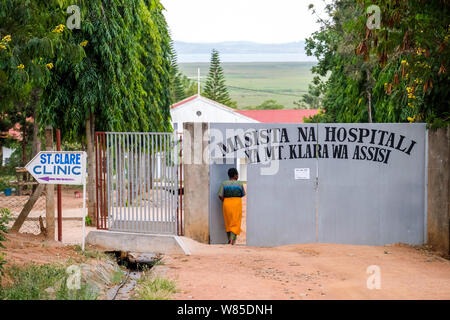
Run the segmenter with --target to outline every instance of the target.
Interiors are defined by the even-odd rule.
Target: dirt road
[[[327,244],[313,244],[295,245],[272,248],[257,248],[240,245],[235,246],[223,245],[204,245],[187,238],[183,239],[192,252],[192,256],[168,256],[164,258],[165,265],[158,267],[165,276],[176,280],[179,291],[176,295],[175,299],[450,299],[450,262],[427,251],[403,245],[379,246],[381,247]],[[380,266],[381,276],[381,290],[368,290],[366,281],[370,275],[365,272],[370,265]]]

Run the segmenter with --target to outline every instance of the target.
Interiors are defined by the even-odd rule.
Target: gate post
[[[47,235],[51,240],[55,240],[55,212],[54,189],[54,184],[46,184],[46,223]],[[46,150],[53,151],[53,128],[50,126],[46,126],[45,130]]]
[[[446,128],[442,128],[434,130],[429,130],[428,157],[428,190],[427,194],[428,212],[427,222],[428,228],[428,244],[438,251],[446,255],[450,255],[450,206],[449,202],[450,192],[450,125]]]
[[[183,153],[184,173],[184,235],[202,243],[209,243],[209,209],[210,205],[209,200],[209,163],[204,161],[203,155],[208,147],[209,136],[206,136],[208,131],[208,123],[184,123],[183,128]]]

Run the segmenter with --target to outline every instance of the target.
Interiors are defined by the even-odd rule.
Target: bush
[[[42,265],[28,264],[30,265],[19,266],[15,265],[8,269],[6,272],[11,279],[13,283],[0,289],[0,300],[40,300],[44,299],[69,300],[92,300],[96,299],[96,293],[93,292],[88,285],[82,283],[80,289],[76,290],[70,290],[67,286],[67,279],[66,266],[61,264],[52,264]]]
[[[6,239],[5,235],[7,232],[7,224],[11,221],[12,217],[11,218],[12,214],[8,208],[4,208],[0,209],[0,248],[5,248],[5,246],[1,243],[7,240]],[[0,253],[0,281],[3,274],[3,267],[6,262],[4,253]]]

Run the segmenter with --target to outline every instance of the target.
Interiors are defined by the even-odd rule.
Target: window
[[[197,111],[196,114],[196,115],[200,117],[202,115],[201,111]]]

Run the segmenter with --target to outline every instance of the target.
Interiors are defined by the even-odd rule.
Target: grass
[[[86,284],[81,284],[80,290],[70,290],[67,286],[67,279],[66,266],[61,264],[53,264],[41,265],[29,264],[20,266],[16,265],[11,266],[6,270],[6,274],[10,280],[8,284],[0,288],[0,300],[90,300],[96,300],[96,294],[90,290]]]
[[[95,250],[89,250],[85,248],[85,251],[82,251],[82,249],[80,245],[75,245],[74,248],[75,251],[82,256],[87,259],[110,259],[110,257],[106,254],[102,252]]]
[[[234,88],[228,88],[232,99],[237,101],[239,109],[249,106],[257,106],[266,100],[273,99],[289,109],[295,107],[293,102],[299,100],[301,95],[306,93],[313,78],[311,67],[316,63],[310,62],[256,62],[246,63],[222,63],[226,80],[228,86],[258,90],[277,92],[278,93],[269,93],[250,91]],[[180,70],[189,77],[197,78],[197,68],[201,69],[202,76],[206,78],[209,68],[209,63],[180,63]],[[203,77],[202,81],[203,85],[205,80]]]
[[[120,270],[118,270],[114,272],[111,277],[111,281],[113,285],[117,285],[121,283],[123,283],[122,282],[124,278],[124,273]]]
[[[139,300],[169,300],[174,293],[176,293],[176,285],[174,281],[163,278],[158,276],[154,277],[144,273],[141,279],[139,280],[135,290],[135,298]]]

